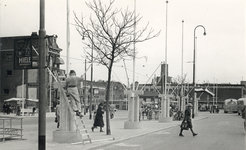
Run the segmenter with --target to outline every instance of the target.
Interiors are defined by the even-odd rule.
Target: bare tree
[[[92,10],[95,15],[95,17],[90,16],[88,24],[85,24],[84,18],[80,19],[74,13],[75,19],[75,26],[79,34],[88,38],[89,40],[83,43],[85,44],[93,46],[93,50],[96,54],[91,57],[91,53],[87,52],[86,53],[87,58],[91,59],[90,61],[104,65],[108,70],[108,76],[106,94],[106,129],[107,135],[111,135],[109,113],[108,107],[109,103],[110,88],[111,74],[114,63],[126,57],[135,56],[135,50],[131,46],[135,43],[143,42],[158,36],[160,32],[154,33],[153,29],[148,30],[148,24],[140,30],[136,31],[135,25],[139,23],[142,17],[137,16],[134,11],[132,12],[127,9],[123,11],[120,9],[113,9],[113,4],[115,0],[110,0],[109,5],[104,5],[101,0],[92,0],[94,1],[85,4]],[[83,33],[87,32],[87,34]]]
[[[179,96],[181,100],[183,96],[184,97],[185,97],[184,94],[184,85],[189,82],[188,81],[186,78],[187,78],[187,74],[182,75],[184,76],[178,76],[175,80],[174,78],[174,83],[178,85],[179,85],[177,89],[178,89],[179,93],[178,91],[178,96]],[[181,110],[181,108],[178,109]],[[180,104],[181,106],[181,103]]]

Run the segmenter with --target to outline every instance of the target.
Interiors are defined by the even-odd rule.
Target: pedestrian
[[[6,109],[7,115],[10,115],[11,110],[11,106],[8,102],[7,104],[7,108]]]
[[[60,101],[58,101],[56,106],[56,110],[55,113],[56,117],[55,121],[57,124],[57,128],[61,127],[60,126],[60,108],[61,110],[60,105]]]
[[[188,103],[187,107],[186,107],[184,119],[183,118],[182,124],[185,122],[187,122],[188,126],[187,126],[190,130],[192,133],[194,137],[195,135],[196,137],[197,133],[194,133],[191,119],[191,108],[193,105],[189,103]],[[184,129],[181,127],[180,134],[178,135],[183,137],[184,135],[182,133]]]
[[[36,107],[34,105],[32,115],[34,116],[35,115]]]
[[[7,113],[7,105],[8,104],[4,103],[3,108],[3,114]]]
[[[17,109],[17,114],[15,115],[20,116],[21,110],[20,106],[18,104]]]
[[[83,78],[79,77],[76,76],[76,72],[73,70],[71,70],[69,74],[69,76],[70,77],[66,78],[66,82],[67,94],[70,96],[71,100],[72,109],[73,109],[75,113],[76,111],[76,115],[80,117],[80,118],[84,116],[82,115],[81,110],[81,105],[80,98],[77,86],[78,83],[83,81]]]
[[[98,127],[100,127],[100,132],[104,132],[102,129],[104,126],[103,116],[104,112],[103,107],[103,103],[100,103],[97,110],[96,115],[93,126],[91,128],[93,133],[94,131],[94,129]]]

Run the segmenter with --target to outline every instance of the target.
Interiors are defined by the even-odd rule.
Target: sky
[[[136,44],[137,55],[136,56],[136,65],[135,80],[142,84],[149,83],[154,76],[160,76],[160,64],[166,60],[169,66],[168,74],[176,80],[181,74],[186,75],[186,82],[192,83],[193,75],[194,36],[196,38],[196,83],[223,83],[240,84],[240,81],[246,80],[246,61],[245,38],[246,33],[245,28],[245,8],[246,0],[169,0],[167,4],[165,0],[136,0],[136,13],[143,17],[136,29],[140,29],[149,23],[149,29],[153,28],[155,32],[161,31],[159,36],[151,40]],[[0,0],[0,37],[21,36],[31,35],[31,32],[39,32],[39,0]],[[90,2],[93,0],[69,0],[70,16],[70,69],[74,69],[79,76],[85,73],[84,52],[86,45],[82,44],[82,37],[79,35],[74,26],[74,12],[80,17],[84,16],[86,21],[89,23],[89,17],[94,15],[92,11],[86,6],[85,2]],[[61,56],[66,63],[60,67],[66,70],[66,65],[67,47],[66,43],[67,9],[67,0],[45,0],[45,28],[47,36],[55,34],[58,36],[57,42],[62,51]],[[112,79],[127,84],[128,79],[131,84],[133,80],[133,60],[130,58],[125,61],[127,69],[125,70],[123,61],[114,64],[113,68]],[[107,80],[107,68],[94,63],[93,80]],[[124,10],[128,7],[130,11],[134,11],[134,0],[115,0],[113,7]],[[203,27],[195,28],[199,25],[205,26],[206,36],[203,35]],[[87,81],[90,76],[90,69],[87,73]],[[108,4],[108,0],[103,0],[103,3]],[[167,57],[164,56],[167,51]]]

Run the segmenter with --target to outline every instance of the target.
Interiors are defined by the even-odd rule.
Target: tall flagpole
[[[69,4],[69,0],[67,0],[67,63],[66,67],[67,75],[69,73],[70,67],[70,13]]]
[[[167,97],[167,75],[168,77],[167,70],[168,70],[167,67],[167,28],[168,22],[167,24],[168,18],[168,0],[166,2],[166,29],[165,44],[165,71],[164,75],[165,73],[164,78],[164,89],[165,101],[168,102]],[[169,112],[169,109],[166,109],[166,113],[168,116]],[[169,108],[168,103],[167,104],[166,108]]]
[[[133,87],[132,85],[133,89],[131,90],[135,90],[135,58],[136,52],[135,47],[136,41],[135,43],[136,37],[136,33],[135,35],[136,27],[136,0],[134,0],[134,42],[133,47],[134,45],[133,59]]]
[[[163,70],[161,70],[162,87],[161,91],[162,89],[162,94],[159,94],[159,97],[161,97],[161,110],[162,112],[160,113],[159,122],[167,122],[171,121],[169,117],[169,101],[167,93],[167,75],[168,77],[167,70],[168,70],[167,67],[167,19],[168,13],[167,15],[168,11],[168,0],[166,2],[166,26],[165,43],[165,54],[164,69],[164,73],[163,75]]]

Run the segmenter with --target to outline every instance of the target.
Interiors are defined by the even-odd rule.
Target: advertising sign
[[[16,39],[14,42],[14,68],[15,70],[22,69],[37,69],[38,67],[38,54],[37,50],[38,46],[38,39],[30,38],[26,38],[24,39]]]

